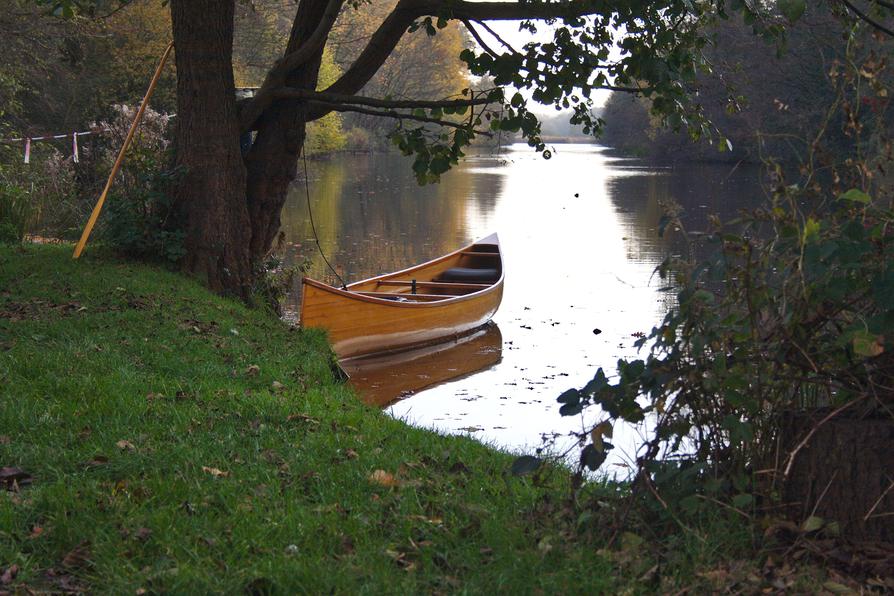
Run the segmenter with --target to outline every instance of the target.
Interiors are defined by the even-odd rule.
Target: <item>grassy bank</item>
[[[357,402],[350,389],[334,380],[331,355],[321,335],[288,329],[273,316],[209,294],[198,285],[175,274],[122,261],[95,251],[79,262],[71,262],[69,246],[0,247],[0,466],[4,466],[0,501],[0,590],[85,590],[122,593],[237,591],[273,592],[588,591],[612,590],[610,565],[592,549],[569,539],[557,505],[567,493],[560,474],[540,484],[506,475],[511,459],[468,439],[443,437],[409,427]]]

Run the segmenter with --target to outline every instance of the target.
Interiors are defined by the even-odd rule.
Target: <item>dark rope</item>
[[[309,190],[309,180],[306,156],[306,151],[304,145],[302,145],[302,155],[304,167],[304,177],[307,206],[315,242],[321,256],[330,270],[338,279],[341,283],[342,289],[347,291],[347,287],[344,281],[331,264],[324,252],[321,246],[315,227],[312,211]]]

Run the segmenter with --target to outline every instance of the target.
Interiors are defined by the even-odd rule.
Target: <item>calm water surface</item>
[[[318,235],[329,259],[348,283],[434,258],[492,232],[500,233],[506,276],[504,299],[492,329],[453,349],[428,350],[390,365],[381,361],[351,375],[368,381],[358,389],[376,403],[413,393],[387,408],[393,416],[447,433],[468,433],[480,440],[516,451],[531,451],[547,439],[582,430],[580,417],[561,418],[555,398],[565,389],[584,386],[601,366],[611,373],[618,358],[634,355],[635,333],[646,333],[663,317],[673,295],[663,292],[654,268],[670,252],[682,249],[671,239],[659,238],[656,230],[663,200],[673,199],[685,208],[687,227],[700,230],[711,212],[730,216],[762,195],[755,168],[689,165],[684,169],[650,167],[635,160],[612,157],[604,147],[593,145],[559,145],[548,162],[522,144],[505,149],[501,154],[470,157],[435,186],[417,187],[407,160],[397,155],[343,156],[310,164],[310,198]],[[282,215],[289,262],[311,261],[310,277],[335,283],[314,246],[303,185],[297,183]],[[615,429],[618,464],[631,457],[637,429]],[[569,441],[559,438],[558,449]]]

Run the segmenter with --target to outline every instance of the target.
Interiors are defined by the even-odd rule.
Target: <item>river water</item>
[[[569,433],[582,431],[584,419],[560,416],[555,398],[566,389],[583,387],[601,365],[611,374],[618,358],[635,356],[636,334],[648,333],[672,304],[673,292],[664,292],[654,269],[671,252],[686,249],[672,234],[662,239],[656,234],[662,203],[671,199],[683,207],[687,229],[702,229],[710,213],[730,217],[762,196],[756,168],[688,164],[683,168],[663,168],[613,156],[607,148],[590,144],[558,144],[547,161],[523,144],[469,157],[434,186],[418,187],[406,158],[392,154],[346,155],[309,163],[309,201],[322,249],[347,283],[429,260],[496,231],[500,237],[506,277],[504,299],[491,327],[455,346],[440,346],[350,372],[360,394],[377,405],[402,397],[386,409],[393,416],[447,433],[468,433],[480,440],[515,452],[530,452],[552,438],[554,451],[569,447]],[[309,261],[311,278],[335,283],[314,243],[302,180],[293,189],[283,215],[287,263]],[[639,429],[615,428],[615,465],[632,460]],[[297,287],[288,306],[297,312],[300,293]]]

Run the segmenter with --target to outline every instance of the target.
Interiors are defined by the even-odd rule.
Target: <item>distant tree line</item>
[[[734,19],[718,21],[713,32],[716,42],[705,49],[713,72],[701,74],[693,91],[708,116],[725,139],[711,144],[693,141],[683,132],[676,132],[659,118],[652,115],[650,99],[614,92],[605,106],[606,129],[602,141],[627,153],[662,160],[750,161],[757,162],[768,157],[797,162],[805,157],[812,143],[807,134],[825,130],[825,144],[833,149],[847,146],[844,137],[848,110],[836,111],[836,76],[841,70],[853,32],[843,30],[834,8],[824,3],[809,3],[807,10],[796,26],[788,29],[783,47],[763,40]],[[861,103],[875,111],[889,111],[888,98],[877,94],[872,83],[872,77],[883,76],[884,55],[876,55],[877,48],[868,43],[863,52],[870,67],[877,65],[878,73],[867,72],[867,81]]]

